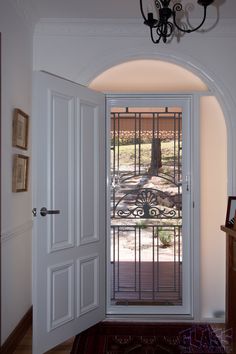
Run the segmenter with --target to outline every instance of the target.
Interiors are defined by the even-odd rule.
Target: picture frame
[[[229,228],[234,228],[235,221],[236,209],[236,196],[229,196],[228,199],[227,210],[226,217],[225,226]]]
[[[28,135],[29,117],[26,113],[21,110],[17,108],[14,111],[13,122],[13,126],[12,145],[15,147],[25,150],[27,150],[28,146]]]
[[[28,179],[29,161],[29,157],[24,155],[19,154],[15,154],[13,160],[13,172],[12,187],[12,191],[15,192],[23,192],[28,190]]]

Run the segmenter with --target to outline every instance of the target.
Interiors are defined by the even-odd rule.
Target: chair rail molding
[[[15,228],[11,229],[13,230],[4,231],[1,235],[1,244],[2,244],[8,241],[13,238],[20,236],[27,232],[32,230],[33,225],[33,221],[31,220],[29,220]]]

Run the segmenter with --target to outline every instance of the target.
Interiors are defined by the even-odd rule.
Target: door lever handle
[[[43,217],[49,214],[60,214],[60,210],[47,210],[47,209],[46,207],[42,207],[40,210],[41,217],[42,215]]]

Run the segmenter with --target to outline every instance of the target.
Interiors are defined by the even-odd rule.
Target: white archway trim
[[[133,47],[128,50],[124,51],[118,51],[104,57],[97,57],[95,61],[90,64],[88,63],[85,67],[80,70],[77,76],[76,81],[82,82],[84,85],[89,86],[91,81],[92,81],[98,76],[105,71],[117,65],[134,60],[159,60],[171,63],[177,65],[184,68],[188,70],[200,78],[206,85],[210,90],[214,79],[211,74],[208,74],[208,71],[202,67],[199,67],[199,64],[194,62],[194,59],[185,55],[182,58],[171,51],[165,48],[165,53],[157,50],[156,53],[153,53],[152,47],[150,51],[146,50],[139,50],[141,48]]]

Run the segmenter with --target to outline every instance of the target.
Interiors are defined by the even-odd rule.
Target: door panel
[[[81,232],[80,243],[84,245],[95,242],[99,240],[99,234],[97,234],[99,218],[99,199],[97,198],[99,187],[99,156],[97,156],[98,147],[99,142],[97,134],[98,128],[98,120],[93,118],[98,114],[96,106],[92,106],[85,102],[81,102],[81,127],[80,131],[81,145],[81,218]],[[92,219],[94,222],[90,223]]]
[[[78,317],[92,310],[99,307],[99,256],[95,254],[94,256],[85,258],[83,257],[78,260],[78,274],[80,278],[80,287],[77,289],[78,293],[78,300],[77,298],[78,310],[77,315]]]
[[[74,190],[74,143],[75,141],[73,132],[74,130],[75,102],[75,98],[57,93],[54,91],[49,91],[49,105],[51,101],[51,120],[49,128],[49,132],[48,140],[51,136],[51,141],[48,141],[48,162],[50,165],[48,173],[49,177],[48,186],[50,190],[48,197],[47,205],[54,209],[62,210],[60,216],[56,215],[49,218],[48,222],[52,231],[48,235],[50,242],[50,252],[62,250],[66,248],[74,246],[74,202],[73,198]]]
[[[104,96],[78,85],[45,73],[34,73],[33,138],[33,176],[34,206],[37,210],[37,216],[34,220],[33,257],[33,354],[42,353],[91,326],[104,318],[105,314],[105,162],[104,154],[105,148],[105,116],[104,112],[105,102]],[[60,213],[42,216],[40,212],[42,207],[52,210],[59,210]]]
[[[50,331],[64,324],[73,320],[74,316],[74,280],[74,265],[72,261],[70,262],[56,265],[52,267],[48,268],[48,310],[48,323],[49,327],[48,330]],[[57,296],[60,292],[60,298]]]

